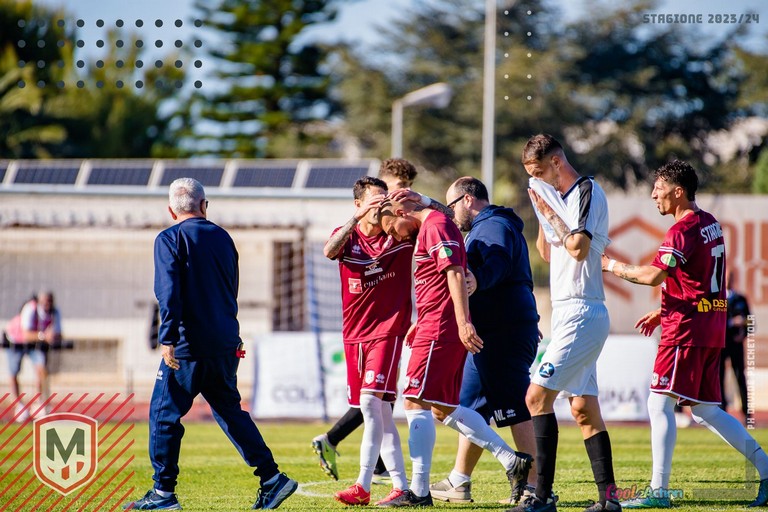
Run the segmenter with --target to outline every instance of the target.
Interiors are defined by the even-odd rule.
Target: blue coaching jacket
[[[465,241],[469,267],[477,279],[477,290],[468,298],[473,324],[483,327],[483,331],[509,332],[509,326],[518,323],[538,323],[539,316],[536,307],[527,244],[522,232],[524,224],[522,220],[512,209],[494,205],[489,205],[480,212],[474,220]]]
[[[162,231],[156,238],[154,248],[155,276],[154,289],[160,308],[160,325],[158,337],[161,344],[175,345],[175,356],[180,359],[196,359],[214,356],[234,355],[240,342],[237,299],[239,281],[238,254],[231,236],[222,228],[203,218],[190,218]]]

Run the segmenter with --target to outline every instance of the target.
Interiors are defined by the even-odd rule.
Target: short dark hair
[[[547,156],[557,151],[563,151],[562,145],[551,135],[542,133],[534,136],[529,139],[523,149],[522,154],[522,162],[524,166],[535,162],[539,162]]]
[[[487,189],[483,183],[479,179],[472,177],[461,177],[454,183],[454,187],[461,197],[467,194],[477,199],[488,201],[489,199]]]
[[[408,160],[401,158],[390,158],[381,163],[378,175],[379,177],[392,176],[403,182],[408,186],[412,185],[418,173],[414,165]]]
[[[366,190],[371,187],[378,187],[382,188],[386,191],[389,191],[385,182],[378,178],[369,176],[365,176],[356,181],[353,187],[353,195],[354,199],[361,199]]]
[[[690,164],[681,160],[676,159],[663,165],[654,171],[653,175],[655,180],[661,179],[669,183],[682,187],[686,192],[687,199],[691,201],[695,200],[695,196],[698,186],[698,179],[696,171]]]

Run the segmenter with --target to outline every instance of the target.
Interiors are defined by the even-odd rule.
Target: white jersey
[[[575,299],[605,301],[602,273],[602,254],[610,241],[608,237],[608,212],[606,196],[601,187],[590,177],[580,177],[562,197],[567,209],[568,219],[563,219],[568,225],[576,226],[570,233],[583,233],[591,239],[590,249],[586,259],[580,262],[573,258],[561,244],[552,244],[550,254],[550,284],[551,298],[553,302]]]

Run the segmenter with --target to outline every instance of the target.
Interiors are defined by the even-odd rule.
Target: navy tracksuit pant
[[[207,358],[202,360],[179,360],[180,369],[172,370],[161,360],[150,404],[150,427],[149,450],[157,489],[169,492],[174,492],[179,472],[178,462],[182,437],[185,432],[180,420],[190,409],[196,396],[201,393],[210,406],[215,419],[248,465],[257,469],[253,473],[265,481],[278,474],[278,467],[261,434],[247,412],[241,408],[236,375],[239,359],[233,355]]]

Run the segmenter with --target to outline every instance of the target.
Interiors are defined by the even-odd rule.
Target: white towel
[[[567,208],[559,192],[551,185],[539,179],[531,177],[529,180],[529,187],[535,191],[554,211],[564,222],[571,230],[575,228],[575,221],[569,217]],[[555,231],[546,219],[533,203],[534,210],[541,225],[548,243],[559,247],[562,243]]]

